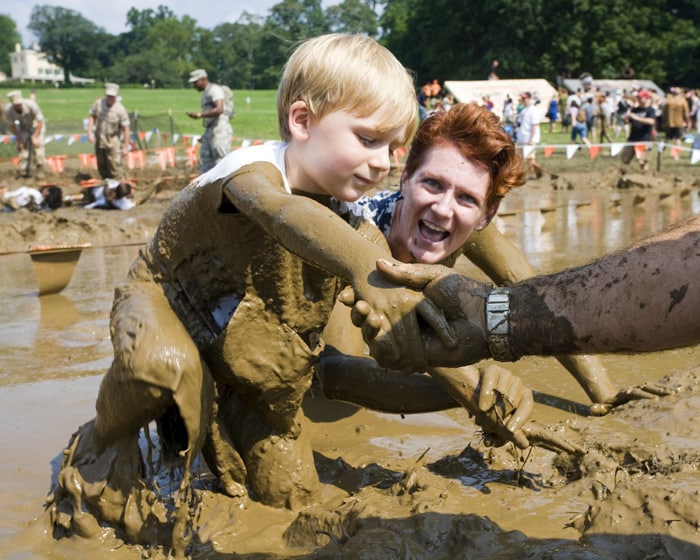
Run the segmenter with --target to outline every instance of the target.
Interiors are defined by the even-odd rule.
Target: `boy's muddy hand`
[[[454,270],[441,265],[434,265],[415,263],[399,263],[380,258],[377,262],[377,268],[386,279],[396,284],[403,285],[418,290],[423,290],[430,283],[441,278],[455,274]]]
[[[659,384],[647,384],[639,386],[635,386],[620,390],[616,395],[613,401],[609,403],[595,403],[591,405],[590,410],[592,415],[597,416],[603,416],[609,413],[613,408],[634,400],[649,399],[655,399],[673,394],[673,390]]]
[[[370,348],[370,352],[380,365],[394,369],[413,371],[425,369],[427,363],[421,325],[427,331],[431,328],[441,347],[455,349],[457,341],[454,334],[442,311],[438,308],[420,292],[395,285],[384,280],[374,271],[370,282],[365,286],[360,285],[357,289],[344,290],[338,298],[343,304],[352,306],[351,317],[353,324],[361,329],[364,338]],[[366,297],[355,299],[361,291]]]
[[[379,259],[376,267],[386,279],[418,289],[423,289],[426,297],[441,309],[457,336],[458,344],[454,349],[442,344],[429,332],[424,332],[424,340],[430,365],[439,366],[459,366],[474,363],[490,356],[487,341],[485,318],[485,303],[490,287],[486,285],[463,276],[446,267],[435,265],[392,263],[391,261]]]

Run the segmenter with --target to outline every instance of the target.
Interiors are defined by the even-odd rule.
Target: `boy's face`
[[[391,151],[400,146],[405,134],[405,128],[378,133],[383,114],[377,112],[366,117],[359,117],[345,110],[333,111],[317,121],[310,121],[304,102],[296,102],[290,112],[290,126],[292,137],[287,154],[287,174],[292,188],[312,193],[327,194],[344,201],[355,201],[386,178],[390,169]]]

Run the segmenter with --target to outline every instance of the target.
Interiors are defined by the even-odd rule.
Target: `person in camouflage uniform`
[[[123,165],[123,157],[128,153],[130,144],[130,123],[127,111],[118,98],[119,88],[117,84],[107,83],[105,87],[105,97],[97,99],[91,106],[88,124],[88,139],[95,144],[95,152],[97,160],[98,170],[102,178],[118,178],[122,175]]]
[[[23,99],[21,91],[16,90],[7,94],[10,102],[6,109],[5,117],[10,124],[10,128],[16,139],[19,158],[18,175],[32,176],[32,164],[36,170],[36,177],[41,178],[45,165],[45,149],[44,145],[45,131],[45,120],[40,108],[36,102],[29,99]]]
[[[229,152],[233,133],[229,118],[224,111],[224,90],[217,84],[209,81],[207,72],[203,69],[196,69],[190,73],[189,83],[193,84],[198,91],[202,92],[201,103],[201,111],[187,112],[188,116],[195,119],[203,119],[205,131],[200,140],[200,161],[199,165],[200,173],[204,173],[212,168]]]

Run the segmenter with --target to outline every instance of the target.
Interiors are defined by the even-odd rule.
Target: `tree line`
[[[127,31],[114,36],[73,10],[53,5],[38,5],[33,8],[28,26],[52,61],[63,67],[67,83],[70,74],[126,84],[147,84],[159,87],[182,87],[190,70],[198,66],[207,69],[212,79],[238,89],[276,89],[284,62],[297,42],[327,32],[365,33],[389,48],[416,76],[417,86],[431,79],[486,80],[492,60],[498,60],[500,78],[545,78],[554,83],[558,77],[577,77],[585,71],[597,78],[620,78],[624,67],[634,68],[636,78],[652,80],[662,86],[700,86],[700,0],[488,0],[343,0],[340,4],[323,8],[320,0],[285,0],[271,7],[266,17],[245,12],[235,23],[223,23],[207,30],[189,16],[179,17],[163,4],[154,10],[131,8],[127,15]],[[0,67],[9,73],[9,54],[20,37],[10,16],[0,15],[0,53],[7,52]]]

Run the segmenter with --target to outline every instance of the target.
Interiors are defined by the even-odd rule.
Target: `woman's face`
[[[403,201],[398,205],[393,219],[389,240],[393,256],[404,262],[437,263],[459,250],[474,230],[484,228],[497,209],[497,205],[487,208],[487,198],[491,181],[487,168],[471,159],[465,158],[455,146],[442,144],[431,148],[426,152],[421,166],[409,177],[405,172],[402,178]]]

